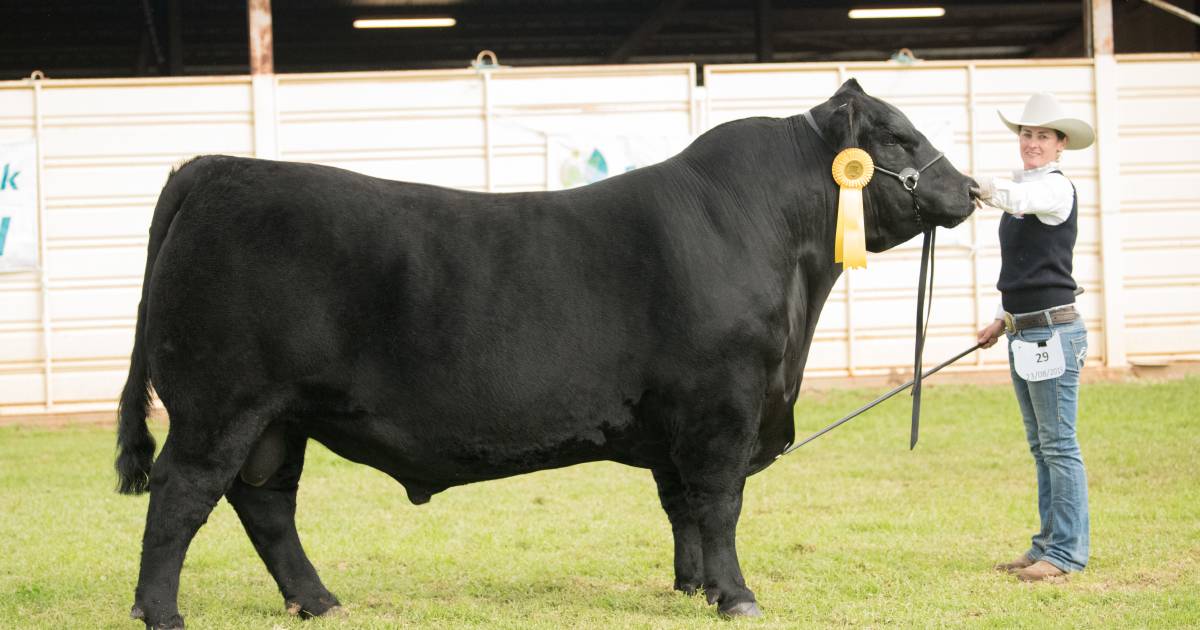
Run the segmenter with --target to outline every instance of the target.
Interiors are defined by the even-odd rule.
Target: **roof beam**
[[[1092,23],[1094,10],[1098,0],[1085,0],[1082,4],[1081,21],[1050,40],[1044,45],[1031,50],[1029,56],[1035,58],[1077,57],[1079,56],[1090,57],[1094,56],[1093,44],[1094,35]],[[1113,24],[1128,18],[1140,5],[1133,3],[1123,3],[1114,6],[1111,2],[1103,2],[1107,5],[1108,37],[1107,46],[1111,55],[1113,46],[1112,29]]]
[[[666,21],[674,15],[686,4],[686,0],[662,0],[652,14],[643,22],[608,56],[607,63],[626,63],[634,52],[639,49],[662,28]]]

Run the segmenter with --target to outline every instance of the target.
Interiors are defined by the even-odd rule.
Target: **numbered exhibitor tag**
[[[1035,382],[1055,378],[1062,375],[1065,371],[1065,359],[1058,331],[1054,333],[1048,340],[1041,342],[1026,342],[1015,338],[1011,340],[1010,346],[1013,356],[1015,370],[1020,377],[1027,381]]]

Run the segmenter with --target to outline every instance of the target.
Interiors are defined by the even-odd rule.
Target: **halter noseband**
[[[894,172],[875,164],[876,170],[893,176],[900,180],[905,189],[911,194],[915,195],[915,191],[922,173],[932,165],[944,157],[944,153],[939,152],[939,154],[919,169],[915,169],[911,167],[907,167],[898,172]]]

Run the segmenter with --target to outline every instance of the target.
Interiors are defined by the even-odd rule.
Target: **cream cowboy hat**
[[[1033,94],[1027,102],[1019,120],[1011,121],[998,110],[996,111],[1004,124],[1015,133],[1020,133],[1021,126],[1042,127],[1058,130],[1068,137],[1064,149],[1075,150],[1087,148],[1094,142],[1095,136],[1093,128],[1086,122],[1076,118],[1068,117],[1053,95],[1045,92]]]

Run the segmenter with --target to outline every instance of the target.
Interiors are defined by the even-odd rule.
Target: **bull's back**
[[[606,442],[600,426],[620,433],[631,421],[630,405],[640,397],[657,351],[656,310],[662,298],[652,227],[629,215],[614,221],[610,209],[578,193],[489,195],[382,180],[320,166],[220,158],[204,165],[176,219],[153,276],[150,335],[156,351],[156,376],[194,384],[198,373],[211,382],[212,396],[226,392],[287,391],[301,407],[328,414],[385,415],[421,429],[422,439],[447,445],[462,439],[464,425],[478,443],[529,442],[529,435],[539,435],[547,452],[586,433],[596,446]]]

